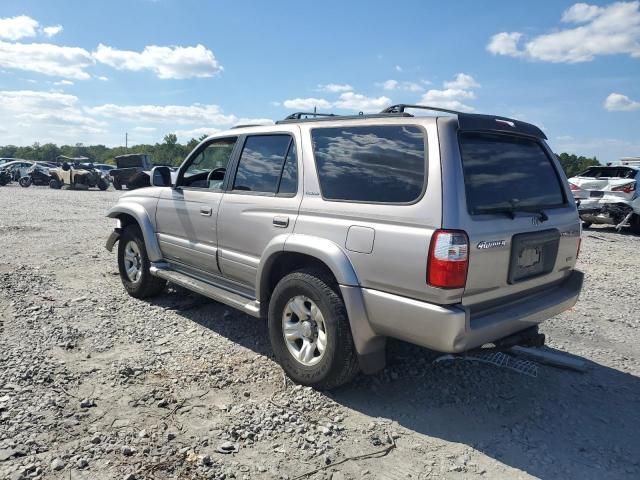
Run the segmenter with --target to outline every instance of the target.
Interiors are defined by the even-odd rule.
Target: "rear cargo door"
[[[479,132],[460,132],[458,136],[462,165],[465,199],[461,216],[470,241],[469,268],[463,303],[467,305],[485,304],[489,306],[497,300],[504,303],[509,297],[516,298],[529,291],[546,287],[563,279],[575,265],[579,234],[579,227],[576,208],[557,162],[542,139],[522,136]]]

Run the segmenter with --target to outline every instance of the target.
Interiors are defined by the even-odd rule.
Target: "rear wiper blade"
[[[546,222],[549,218],[545,211],[542,209],[529,208],[521,207],[522,208],[514,207],[493,207],[489,208],[477,208],[473,211],[477,213],[489,214],[493,213],[498,214],[504,214],[511,219],[515,219],[517,213],[534,213],[538,214],[540,222]]]

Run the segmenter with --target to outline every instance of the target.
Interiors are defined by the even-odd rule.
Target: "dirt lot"
[[[399,342],[391,345],[387,370],[375,376],[359,376],[354,383],[328,395],[285,382],[280,368],[272,360],[265,324],[187,291],[170,286],[165,295],[150,302],[131,299],[120,286],[115,257],[102,247],[113,223],[103,215],[121,193],[56,191],[46,188],[0,187],[0,478],[97,479],[194,478],[293,479],[321,467],[329,467],[307,478],[320,479],[538,478],[567,479],[640,478],[640,317],[637,310],[640,238],[603,228],[585,231],[580,266],[587,274],[585,289],[577,307],[543,325],[552,347],[586,359],[589,369],[583,374],[540,366],[537,379],[489,365],[460,361],[433,364],[434,354]],[[340,463],[343,459],[372,452],[379,455]]]

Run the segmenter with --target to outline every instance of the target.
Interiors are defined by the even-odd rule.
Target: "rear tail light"
[[[612,191],[628,193],[633,193],[636,189],[636,183],[635,181],[627,184],[612,188]]]
[[[452,289],[465,287],[468,267],[468,260],[469,242],[466,233],[462,231],[448,230],[436,230],[432,237],[429,252],[427,270],[427,280],[428,284],[435,287]]]
[[[570,189],[571,191],[575,191],[580,190],[580,189],[581,188],[576,185],[572,183],[569,183]]]

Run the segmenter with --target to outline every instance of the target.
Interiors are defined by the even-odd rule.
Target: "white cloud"
[[[640,1],[618,2],[602,7],[581,3],[574,4],[562,14],[562,22],[578,24],[577,26],[537,36],[521,46],[522,34],[518,32],[504,32],[493,35],[487,47],[492,54],[527,58],[533,60],[561,63],[574,63],[590,61],[600,55],[626,54],[634,58],[640,58]]]
[[[149,70],[153,72],[161,79],[178,79],[211,77],[221,72],[223,68],[216,59],[212,51],[200,44],[193,47],[186,47],[176,46],[166,47],[153,45],[145,47],[142,52],[138,52],[126,50],[120,50],[100,44],[93,55],[96,60],[119,70],[139,71],[144,70]]]
[[[419,92],[424,90],[423,85],[415,82],[405,81],[401,82],[393,79],[391,79],[376,85],[381,86],[385,90],[390,90],[388,91],[397,90],[402,90],[414,92]]]
[[[51,141],[56,142],[76,142],[81,141],[88,136],[101,134],[105,132],[106,123],[96,120],[85,114],[78,105],[78,97],[64,93],[26,90],[0,91],[0,118],[10,118],[12,122],[10,129],[0,136],[0,144],[28,144],[38,141],[42,143]]]
[[[376,111],[383,109],[391,104],[391,99],[385,96],[377,97],[370,97],[352,92],[346,92],[341,94],[339,98],[334,104],[335,107],[341,109],[367,112]]]
[[[177,130],[174,132],[177,136],[179,142],[184,143],[189,141],[193,138],[197,139],[204,135],[209,136],[214,134],[220,131],[220,129],[215,127],[197,127],[199,128]]]
[[[448,89],[461,90],[466,90],[480,87],[480,85],[476,82],[472,76],[462,73],[458,73],[453,81],[444,81],[444,87]]]
[[[617,93],[611,93],[606,99],[604,103],[604,108],[609,111],[627,111],[640,110],[640,102],[632,100],[628,96]]]
[[[37,21],[32,18],[24,15],[14,17],[0,18],[0,39],[10,40],[14,41],[26,37],[32,37],[36,35],[39,24]]]
[[[497,55],[520,56],[524,54],[519,48],[518,44],[522,36],[522,34],[518,32],[502,32],[492,36],[491,40],[487,46],[487,50],[492,54]]]
[[[566,23],[584,23],[593,19],[601,13],[602,13],[603,8],[597,6],[584,3],[577,3],[572,6],[563,13],[561,20]]]
[[[96,77],[98,80],[103,81],[107,81],[109,80],[108,77],[104,76],[100,76]]]
[[[284,107],[288,109],[298,110],[303,111],[312,111],[315,107],[319,109],[326,109],[331,108],[332,104],[328,101],[324,99],[320,98],[297,98],[293,99],[290,99],[283,102]]]
[[[472,111],[475,109],[463,102],[475,99],[475,94],[472,89],[481,87],[470,74],[458,73],[452,81],[446,81],[443,83],[444,89],[430,89],[422,96],[419,102],[421,104],[453,110],[466,111]]]
[[[397,65],[395,65],[394,69],[398,72],[402,72],[403,70],[403,68],[401,66]]]
[[[62,25],[54,25],[52,26],[48,26],[43,28],[42,30],[45,36],[50,37],[52,37],[56,35],[62,31],[63,29]]]
[[[106,104],[98,106],[87,108],[87,112],[93,115],[140,123],[150,122],[157,123],[165,123],[169,125],[210,124],[218,126],[231,126],[239,120],[236,116],[224,114],[218,105],[193,104],[189,105],[124,105]]]
[[[382,83],[382,87],[386,90],[394,90],[398,87],[400,82],[396,80],[391,79]]]
[[[145,133],[152,133],[156,131],[158,129],[155,127],[147,127],[137,126],[132,129],[136,132]]]
[[[352,86],[348,84],[342,84],[330,83],[322,85],[322,84],[318,85],[318,90],[323,91],[334,93],[344,92],[353,90]]]
[[[53,83],[54,85],[59,86],[70,86],[74,85],[74,82],[69,80],[63,79],[65,80],[58,81]]]
[[[0,67],[36,72],[46,75],[79,80],[91,78],[85,70],[94,63],[90,53],[82,48],[61,46],[44,43],[11,43],[0,41]]]

